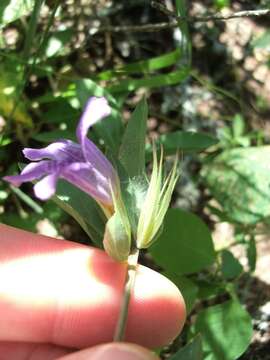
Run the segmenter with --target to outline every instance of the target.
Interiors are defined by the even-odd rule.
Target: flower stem
[[[115,331],[114,337],[114,341],[124,341],[125,332],[127,323],[129,305],[131,296],[134,286],[138,261],[139,251],[137,248],[133,253],[129,255],[128,259],[127,270],[124,289],[123,297],[121,306],[118,320]]]

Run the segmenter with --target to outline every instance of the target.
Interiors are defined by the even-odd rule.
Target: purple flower
[[[18,187],[21,183],[41,179],[34,186],[35,195],[41,200],[45,200],[49,198],[55,193],[56,189],[57,180],[61,178],[71,183],[90,195],[97,201],[106,207],[112,208],[113,204],[111,191],[117,190],[118,184],[118,176],[112,165],[94,143],[87,138],[88,129],[94,124],[111,113],[111,110],[105,98],[93,97],[89,99],[78,125],[76,132],[78,143],[68,140],[59,140],[41,149],[24,148],[23,152],[26,158],[33,161],[24,168],[20,175],[10,176],[3,177],[7,181]]]

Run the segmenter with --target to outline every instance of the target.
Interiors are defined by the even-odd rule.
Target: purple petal
[[[64,170],[60,172],[60,177],[66,180],[92,196],[94,198],[102,203],[112,205],[112,200],[110,186],[110,180],[102,175],[97,170],[87,163],[74,163],[62,169]]]
[[[22,171],[20,175],[9,176],[5,176],[3,179],[9,182],[15,186],[19,186],[22,184],[21,183],[30,181],[41,178],[44,175],[53,170],[52,162],[49,160],[45,160],[38,163],[31,163],[26,166]]]
[[[37,183],[35,184],[34,188],[34,192],[37,198],[39,198],[41,200],[46,200],[50,198],[51,196],[55,194],[57,181],[58,179],[58,174],[56,173],[52,174],[51,174],[45,177]]]
[[[60,161],[64,160],[79,161],[83,161],[83,154],[80,146],[72,141],[70,140],[60,140],[53,143],[44,148],[39,149],[27,148],[24,149],[23,152],[26,158],[33,161],[41,160],[45,158]]]
[[[83,141],[84,146],[82,146],[82,149],[84,154],[85,160],[105,176],[109,178],[114,182],[114,179],[116,176],[115,170],[110,162],[103,154],[95,144],[88,139],[86,137]]]
[[[88,101],[81,117],[79,123],[77,127],[76,133],[79,143],[82,143],[84,138],[86,138],[88,131],[89,128],[97,122],[107,116],[111,114],[111,109],[108,104],[107,100],[103,97],[97,98],[99,97],[91,97]]]
[[[112,165],[94,143],[90,141],[87,137],[88,129],[94,124],[103,118],[111,113],[111,110],[106,99],[104,98],[100,98],[92,97],[88,102],[85,109],[83,114],[79,122],[76,132],[79,143],[80,142],[84,156],[86,161],[90,164],[106,177],[110,178],[114,184],[114,179],[116,175]]]

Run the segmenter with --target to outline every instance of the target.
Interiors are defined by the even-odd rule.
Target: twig
[[[165,22],[153,24],[138,25],[134,25],[128,26],[130,25],[118,26],[104,26],[97,28],[92,28],[90,33],[94,34],[100,32],[112,32],[116,33],[121,32],[130,32],[128,33],[137,32],[152,32],[159,31],[165,29],[175,28],[175,27],[179,26],[177,21],[173,21],[169,22]]]
[[[179,26],[179,21],[185,21],[191,23],[198,22],[219,21],[226,21],[232,19],[238,18],[255,17],[260,17],[270,15],[270,9],[250,10],[237,12],[226,15],[218,14],[202,16],[177,16],[172,12],[166,9],[166,15],[174,17],[174,20],[168,21],[170,22],[153,23],[141,25],[121,26],[106,26],[92,29],[92,33],[99,32],[105,32],[105,31],[117,33],[120,32],[153,32],[160,31],[166,29],[170,29],[175,28]],[[160,3],[158,6],[159,10],[161,10]]]
[[[136,251],[128,257],[127,273],[125,283],[123,298],[120,310],[120,312],[114,336],[114,341],[124,341],[125,333],[127,322],[128,314],[128,310],[131,296],[134,286],[136,274],[138,258],[139,254],[139,250],[136,249]]]
[[[224,15],[220,13],[212,14],[204,16],[198,16],[188,17],[178,16],[172,11],[168,9],[162,4],[156,1],[152,1],[151,6],[161,11],[167,15],[172,17],[178,20],[184,20],[190,22],[206,22],[210,20],[217,21],[223,21],[236,18],[249,17],[253,17],[269,15],[270,13],[270,9],[266,9],[252,10],[241,11]]]

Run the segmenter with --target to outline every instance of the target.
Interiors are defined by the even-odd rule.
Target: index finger
[[[117,263],[110,258],[102,251],[78,244],[62,240],[58,240],[12,228],[4,225],[0,225],[0,312],[1,316],[0,333],[0,341],[16,341],[43,342],[78,348],[83,348],[97,344],[111,341],[119,313],[126,268],[124,264]],[[143,266],[138,266],[136,282],[130,305],[126,336],[127,341],[134,342],[150,348],[162,346],[170,342],[180,331],[183,325],[185,316],[185,306],[181,295],[176,287],[161,275]]]

